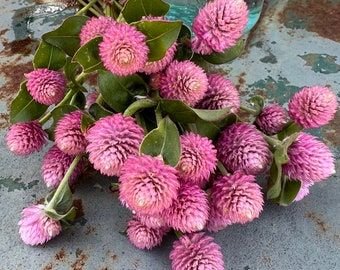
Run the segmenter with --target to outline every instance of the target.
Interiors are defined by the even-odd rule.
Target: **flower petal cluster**
[[[26,208],[22,211],[22,218],[18,224],[20,227],[19,232],[23,241],[27,244],[32,246],[44,244],[46,242],[57,236],[61,232],[62,228],[60,221],[57,221],[50,218],[44,213],[44,205],[39,204],[37,205],[33,205]]]
[[[256,118],[256,123],[261,130],[268,135],[273,135],[279,133],[284,127],[287,123],[288,119],[288,116],[286,110],[281,106],[277,104],[272,104],[267,106],[266,106]]]
[[[92,91],[91,93],[90,91],[86,97],[86,100],[85,109],[89,109],[92,104],[94,104],[99,96],[99,92],[95,91]]]
[[[302,200],[303,198],[309,194],[309,188],[314,184],[306,183],[302,183],[299,191],[294,200],[294,202],[296,202]]]
[[[223,270],[224,268],[223,255],[221,251],[221,247],[214,242],[214,238],[209,236],[205,236],[203,232],[192,234],[182,235],[179,240],[178,240],[173,243],[173,249],[170,253],[169,257],[172,261],[172,270],[181,270],[202,269],[206,269]]]
[[[289,111],[288,112],[291,119],[298,124],[304,128],[315,128],[320,127],[327,124],[334,118],[336,111],[338,107],[337,97],[333,91],[326,87],[320,86],[315,86],[311,87],[305,87],[300,91],[294,94],[294,95],[290,100],[288,104]]]
[[[65,94],[66,90],[66,84],[67,84],[65,76],[61,73],[57,71],[46,69],[48,68],[40,68],[33,71],[24,74],[28,80],[26,85],[28,91],[31,95],[33,99],[42,104],[47,105],[51,105],[57,103],[62,100]]]
[[[89,154],[89,161],[93,164],[94,168],[98,170],[103,174],[110,176],[119,176],[121,168],[127,158],[131,155],[137,155],[139,152],[139,147],[144,137],[144,131],[139,125],[135,123],[135,119],[131,117],[124,117],[120,112],[111,116],[104,117],[95,122],[94,125],[89,128],[85,136],[88,142],[86,149]]]

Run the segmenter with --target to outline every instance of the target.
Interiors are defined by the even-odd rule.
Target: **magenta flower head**
[[[314,184],[308,183],[303,183],[302,182],[301,187],[299,191],[294,200],[294,202],[300,201],[301,200],[306,196],[309,194],[309,188]]]
[[[300,91],[294,94],[294,95],[290,100],[288,104],[289,111],[288,112],[291,119],[298,124],[304,128],[315,128],[320,127],[327,124],[334,118],[336,111],[338,107],[337,97],[333,91],[326,87],[320,86],[315,86],[311,87],[305,87]]]
[[[182,182],[187,182],[196,184],[202,187],[206,184],[208,180],[211,173],[215,170],[217,163],[216,149],[211,140],[207,138],[191,132],[189,132],[180,136],[181,150],[181,154],[180,159],[176,167],[178,175]]]
[[[161,79],[160,84],[160,92],[163,97],[169,99],[177,99],[182,101],[190,106],[194,106],[198,101],[202,99],[204,95],[208,88],[208,79],[206,74],[202,68],[198,66],[194,63],[188,60],[181,62],[174,60],[167,68],[164,75]]]
[[[89,154],[89,161],[93,164],[95,169],[99,170],[103,174],[110,176],[119,176],[121,168],[127,158],[131,155],[138,155],[139,151],[139,147],[144,137],[144,131],[139,125],[135,123],[135,119],[131,117],[125,117],[120,113],[119,113],[102,118],[95,122],[93,126],[87,131],[86,136],[88,143],[86,150]]]
[[[200,39],[196,36],[194,36],[191,41],[191,47],[193,52],[197,54],[206,55],[212,54],[214,52],[213,50],[204,40]]]
[[[103,36],[103,41],[99,45],[99,53],[105,67],[114,74],[121,76],[130,75],[139,71],[142,71],[148,59],[149,48],[146,44],[146,36],[141,32],[137,30],[134,26],[123,23],[117,23],[115,26],[108,28]]]
[[[231,175],[226,175],[214,182],[211,193],[212,201],[216,209],[220,214],[233,223],[244,223],[249,222],[259,217],[259,215],[263,208],[264,199],[262,195],[261,188],[255,181],[255,177],[252,175],[246,175],[239,171],[238,171]]]
[[[47,186],[50,187],[57,188],[65,175],[74,158],[74,156],[69,155],[62,151],[54,144],[47,152],[44,156],[41,170],[43,179]],[[83,164],[82,162],[79,162],[76,167],[71,176],[69,180],[70,185],[80,174],[82,172]]]
[[[95,91],[92,91],[91,93],[90,91],[86,97],[86,100],[85,109],[89,109],[90,108],[92,104],[94,104],[99,96],[99,92]]]
[[[279,133],[285,126],[287,124],[288,118],[286,110],[284,108],[277,104],[272,104],[267,106],[266,106],[256,118],[256,123],[260,129],[261,130],[268,135],[273,135]]]
[[[170,253],[169,257],[172,262],[172,270],[181,270],[202,269],[206,269],[223,270],[224,268],[223,254],[222,254],[220,246],[214,242],[214,238],[208,236],[204,236],[203,232],[192,234],[182,235],[179,240],[178,240],[173,243],[173,249]]]
[[[41,124],[37,121],[32,121],[30,122],[25,122],[17,123],[11,126],[6,136],[6,143],[9,150],[16,155],[23,156],[28,155],[36,151],[40,151],[47,142],[47,134],[42,128]]]
[[[28,79],[27,84],[27,89],[30,94],[34,100],[42,104],[47,105],[51,105],[57,103],[62,100],[66,91],[66,87],[67,83],[65,76],[61,73],[57,71],[51,70],[45,68],[41,68],[24,74],[27,79]]]
[[[217,150],[217,159],[224,165],[226,169],[232,172],[239,170],[243,171],[245,174],[258,175],[265,171],[270,162],[271,156],[268,143],[264,139],[261,133],[252,125],[245,123],[239,122],[229,126],[223,131],[218,139],[216,146]]]
[[[81,29],[81,31],[79,35],[80,41],[80,45],[82,46],[86,44],[87,42],[96,37],[101,36],[106,32],[106,30],[117,23],[113,18],[104,16],[100,16],[98,17],[93,17],[89,20],[86,23]]]
[[[146,155],[141,156],[130,156],[125,162],[121,170],[119,192],[119,197],[122,203],[132,210],[139,214],[152,215],[157,214],[170,207],[174,199],[177,199],[178,191],[180,185],[176,175],[176,169],[168,165],[164,164],[160,158]]]
[[[19,232],[23,241],[27,244],[32,246],[44,244],[46,242],[57,236],[61,232],[62,228],[60,221],[57,221],[50,218],[44,213],[44,206],[40,204],[36,205],[33,205],[26,208],[22,211],[23,218],[20,220],[18,224],[20,227]]]
[[[240,105],[240,97],[238,91],[232,82],[221,75],[216,73],[217,74],[212,74],[208,75],[208,79],[209,85],[208,89],[205,95],[202,100],[198,103],[196,107],[202,109],[211,109],[211,110],[224,108],[229,107],[231,108],[230,112],[237,113],[239,109]]]
[[[80,154],[85,152],[87,144],[84,134],[81,129],[81,122],[83,111],[77,110],[65,115],[58,121],[55,130],[55,142],[59,149],[66,153],[70,155],[75,155]]]
[[[221,52],[235,45],[237,41],[242,35],[248,20],[248,10],[245,1],[241,0],[215,0],[211,2],[208,2],[199,12],[193,23],[192,29],[197,39],[203,40],[213,51]]]
[[[167,221],[165,217],[163,211],[162,213],[152,214],[154,215],[136,213],[134,216],[134,219],[136,219],[140,221],[141,223],[150,228],[154,228],[167,227]]]
[[[306,133],[300,132],[297,138],[289,147],[287,152],[290,160],[288,163],[282,165],[282,170],[284,174],[288,176],[292,180],[300,180],[302,183],[302,185],[310,184],[324,180],[330,176],[335,173],[335,168],[334,159],[333,155],[327,146],[323,142],[319,141],[316,137]]]

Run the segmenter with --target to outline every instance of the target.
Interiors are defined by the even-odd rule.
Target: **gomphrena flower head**
[[[332,153],[329,149],[323,142],[318,140],[315,136],[302,132],[300,132],[297,138],[289,147],[287,153],[290,160],[288,163],[282,165],[282,170],[284,174],[288,176],[292,180],[299,180],[303,183],[301,185],[310,184],[324,180],[330,176],[335,173],[335,169],[334,158]]]
[[[143,69],[148,59],[149,48],[146,44],[146,36],[141,32],[137,30],[135,26],[129,25],[126,23],[116,23],[113,27],[107,28],[103,37],[103,41],[99,45],[99,53],[105,67],[114,74],[121,76],[131,75]]]
[[[119,197],[122,203],[137,213],[148,215],[152,215],[157,214],[170,207],[174,199],[177,199],[178,191],[180,185],[177,177],[175,168],[163,163],[161,159],[157,157],[153,157],[146,155],[140,156],[131,156],[127,159],[122,167],[120,176]]]
[[[87,144],[87,141],[84,134],[81,129],[81,122],[83,111],[77,110],[70,113],[64,115],[57,123],[55,130],[55,142],[59,149],[66,153],[70,155],[75,155],[80,154],[85,152]]]
[[[222,109],[227,107],[231,107],[230,112],[237,113],[239,109],[240,105],[240,98],[239,93],[237,89],[231,81],[219,74],[216,73],[208,75],[209,86],[202,100],[198,103],[196,107],[202,109],[212,109],[210,110],[218,109]]]
[[[208,79],[206,74],[202,68],[198,66],[194,63],[188,60],[181,62],[174,60],[167,68],[164,74],[161,79],[160,84],[160,91],[161,95],[165,98],[172,99],[177,99],[182,101],[190,106],[194,106],[198,101],[202,99],[204,95],[208,88]]]
[[[86,100],[85,109],[89,109],[90,108],[92,104],[94,104],[99,96],[99,92],[95,91],[92,91],[91,93],[90,91],[86,97]]]
[[[217,151],[217,159],[224,165],[226,169],[232,172],[240,170],[247,174],[257,175],[265,171],[270,161],[271,157],[268,143],[264,139],[261,133],[252,125],[245,123],[239,122],[229,126],[223,131],[221,133],[216,145]]]
[[[33,99],[42,104],[47,105],[51,105],[57,103],[62,100],[65,94],[67,82],[65,76],[61,73],[57,71],[44,68],[40,68],[23,75],[28,79],[26,87],[28,91],[31,95]]]
[[[287,112],[292,120],[304,128],[315,128],[320,127],[327,124],[334,118],[336,111],[338,107],[337,97],[333,91],[326,87],[320,86],[314,86],[310,87],[305,87],[300,91],[294,94],[294,95],[290,100],[288,104],[289,111]]]
[[[119,176],[121,168],[127,158],[131,155],[137,155],[139,152],[139,147],[144,137],[144,131],[139,125],[135,123],[135,119],[131,117],[125,117],[120,112],[111,116],[104,117],[95,122],[93,126],[88,129],[86,133],[86,138],[88,142],[86,150],[89,154],[89,161],[93,164],[94,168],[98,170],[103,174],[110,176]]]
[[[207,44],[207,42],[201,39],[200,39],[196,36],[194,36],[191,41],[191,45],[192,51],[196,53],[196,54],[207,55],[211,54],[214,52],[212,48]]]
[[[47,186],[47,187],[57,188],[65,175],[75,156],[67,154],[59,149],[55,144],[47,152],[44,156],[42,165],[41,170],[43,179]],[[79,161],[69,180],[70,185],[80,174],[82,171],[83,163]]]
[[[42,128],[41,124],[37,121],[32,121],[30,122],[23,122],[17,123],[11,126],[6,136],[6,143],[9,150],[16,155],[24,156],[32,153],[36,151],[40,151],[47,142],[47,134]]]
[[[220,213],[220,208],[219,210],[216,206],[216,202],[213,200],[212,199],[209,205],[210,208],[208,220],[206,225],[206,229],[208,232],[212,232],[214,233],[224,229],[233,223],[230,219],[230,218],[223,215],[223,213]]]
[[[160,89],[160,85],[161,79],[163,75],[163,72],[156,72],[158,73],[153,73],[149,75],[149,84],[152,90],[158,90]]]
[[[198,233],[188,234],[179,237],[181,238],[173,243],[173,250],[170,252],[169,257],[172,262],[172,270],[181,270],[202,269],[206,269],[223,270],[224,268],[223,254],[222,254],[220,246],[214,242],[214,238],[208,236],[204,236],[203,232]]]
[[[256,123],[260,129],[261,130],[268,135],[273,135],[279,133],[284,127],[287,123],[288,118],[286,110],[281,106],[277,104],[272,104],[263,108],[263,109],[260,113],[256,118]]]
[[[194,33],[197,38],[204,41],[213,51],[221,52],[235,45],[237,41],[242,35],[248,20],[248,10],[245,1],[241,0],[214,0],[216,1],[209,2],[200,10],[197,16],[194,20],[192,27]]]
[[[58,221],[54,220],[47,216],[44,212],[44,205],[39,204],[37,205],[33,205],[26,208],[22,211],[22,218],[18,224],[20,227],[19,232],[23,241],[27,244],[32,246],[44,244],[46,242],[57,236],[61,232],[62,228],[61,223]]]
[[[157,213],[152,215],[148,214],[143,214],[137,213],[134,215],[134,219],[136,219],[140,221],[141,223],[150,228],[154,228],[167,227],[167,221],[165,217],[163,212],[161,213]]]
[[[93,17],[85,23],[85,24],[81,29],[81,31],[79,35],[80,41],[80,45],[82,46],[86,44],[87,42],[96,37],[101,36],[106,32],[106,30],[117,23],[113,18],[104,16],[100,16],[98,17]]]
[[[294,200],[294,202],[300,201],[301,200],[306,196],[309,194],[309,188],[314,184],[310,183],[301,183],[301,186],[299,191]]]
[[[216,149],[211,140],[198,134],[192,132],[188,132],[180,136],[181,152],[180,160],[176,166],[177,172],[178,170],[178,175],[182,182],[187,182],[196,184],[202,187],[206,184],[208,180],[211,173],[215,170],[217,163]]]
[[[255,181],[255,177],[252,175],[246,175],[239,171],[238,171],[231,175],[225,175],[214,182],[211,192],[211,197],[215,207],[218,212],[233,223],[244,223],[249,222],[259,217],[259,215],[263,208],[263,204],[264,200],[262,195],[261,188]]]

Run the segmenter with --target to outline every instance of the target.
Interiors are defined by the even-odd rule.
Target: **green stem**
[[[230,174],[226,169],[223,164],[219,161],[218,160],[217,167],[222,174],[223,175],[230,175]]]
[[[146,125],[145,120],[141,115],[141,114],[137,112],[135,115],[135,117],[137,124],[143,128],[144,134],[147,134],[148,132]]]
[[[101,15],[98,12],[92,8],[92,6],[99,0],[92,0],[91,2],[87,3],[81,0],[78,0],[79,3],[83,5],[84,5],[84,7],[78,11],[75,15],[81,15],[88,11],[89,10],[95,15],[96,15],[97,17]]]
[[[155,106],[159,103],[158,102],[148,98],[142,98],[144,99],[140,99],[134,102],[124,111],[123,116],[131,116],[137,112],[139,110],[145,108],[150,108]]]
[[[254,116],[258,115],[258,111],[254,109],[241,105],[240,108],[242,110],[251,114],[256,115]]]
[[[275,149],[277,149],[278,146],[282,145],[282,141],[280,141],[280,140],[267,135],[263,133],[262,134],[262,135],[269,145],[273,147]]]

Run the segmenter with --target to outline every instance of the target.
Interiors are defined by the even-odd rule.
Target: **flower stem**
[[[258,115],[258,111],[254,109],[241,105],[240,108],[242,110],[251,114],[256,115],[254,116]]]
[[[158,102],[148,98],[145,98],[138,100],[134,102],[124,111],[123,116],[131,116],[137,112],[139,110],[145,108],[150,108],[155,106],[159,103]]]
[[[217,167],[222,174],[223,175],[230,175],[230,174],[226,169],[223,164],[219,161],[217,163]]]
[[[273,137],[267,135],[263,133],[262,134],[262,135],[268,144],[274,148],[275,150],[278,146],[282,145],[282,141],[280,141],[280,140]]]
[[[99,16],[101,15],[91,7],[99,0],[93,0],[90,2],[88,4],[81,0],[78,0],[79,3],[83,5],[84,5],[84,7],[78,11],[75,15],[81,15],[88,11],[89,9],[94,15]]]

